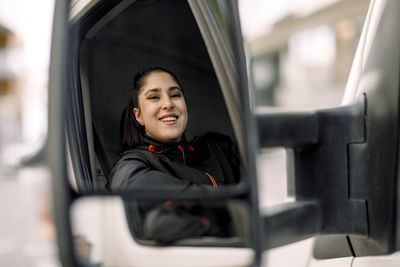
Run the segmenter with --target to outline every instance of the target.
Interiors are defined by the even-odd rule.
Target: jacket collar
[[[147,146],[152,145],[156,147],[168,148],[171,147],[176,147],[180,145],[182,146],[186,146],[187,145],[187,141],[186,141],[184,136],[182,136],[180,141],[178,142],[176,142],[166,143],[158,140],[145,134],[143,138],[144,147],[145,146]]]
[[[162,154],[173,160],[177,161],[182,162],[186,165],[190,160],[190,156],[188,151],[193,151],[193,147],[188,144],[184,136],[182,136],[180,142],[165,143],[158,140],[147,135],[145,135],[143,140],[145,145],[137,148],[150,151],[157,154]]]

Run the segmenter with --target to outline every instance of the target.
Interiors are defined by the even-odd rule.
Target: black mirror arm
[[[368,236],[367,201],[352,194],[354,182],[351,175],[352,169],[357,167],[350,164],[357,156],[355,147],[364,145],[366,141],[366,96],[363,95],[350,105],[329,109],[323,109],[309,112],[297,113],[280,113],[256,114],[261,148],[276,147],[283,147],[293,149],[294,167],[294,187],[295,202],[283,204],[276,210],[262,215],[265,249],[272,248],[307,238],[317,234],[352,234]]]
[[[285,245],[293,242],[300,241],[313,236],[321,231],[321,212],[320,203],[315,200],[313,201],[298,201],[279,205],[267,210],[264,214],[262,213],[264,236],[263,249],[265,250]]]
[[[256,114],[256,118],[258,129],[260,148],[282,147],[291,148],[297,148],[310,146],[318,143],[318,116],[316,111],[309,111],[307,112],[287,112],[279,113],[275,112],[271,113],[264,113],[260,112]]]

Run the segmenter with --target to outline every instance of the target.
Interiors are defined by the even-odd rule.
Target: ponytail
[[[137,106],[134,103],[134,101],[131,96],[128,106],[125,111],[124,119],[123,124],[124,125],[123,130],[122,143],[124,151],[125,150],[134,148],[139,146],[143,144],[143,139],[144,127],[138,123],[134,115],[133,109]]]

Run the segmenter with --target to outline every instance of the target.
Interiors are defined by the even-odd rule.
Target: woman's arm
[[[153,169],[144,162],[138,159],[125,159],[117,162],[111,172],[110,177],[111,190],[113,191],[147,187],[152,187],[156,188],[163,187],[170,187],[177,191],[180,191],[187,187],[192,182],[182,180],[175,177],[164,172]]]
[[[180,207],[172,207],[169,205],[164,204],[150,210],[145,217],[144,224],[144,232],[145,236],[152,240],[156,241],[162,244],[168,244],[187,238],[198,238],[204,236],[209,232],[211,227],[210,222],[207,218],[191,214]]]

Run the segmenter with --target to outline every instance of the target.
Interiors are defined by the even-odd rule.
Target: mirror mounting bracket
[[[275,211],[266,213],[263,217],[265,240],[264,248],[268,249],[310,237],[317,234],[339,234],[369,236],[367,200],[356,194],[357,190],[353,188],[354,180],[360,177],[353,177],[357,168],[352,162],[357,155],[357,147],[365,145],[366,141],[366,96],[363,95],[354,102],[348,105],[330,109],[324,109],[308,112],[256,114],[261,147],[284,147],[293,150],[295,182],[295,202],[282,204]]]

